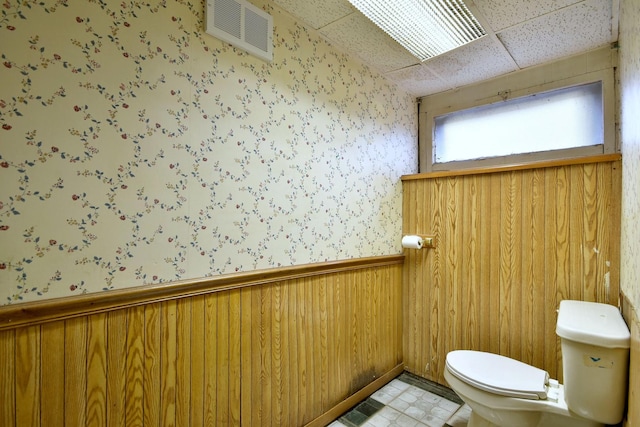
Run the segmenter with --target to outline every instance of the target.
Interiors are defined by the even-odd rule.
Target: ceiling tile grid
[[[510,55],[494,37],[486,36],[452,51],[447,54],[435,57],[424,63],[426,67],[442,78],[447,80],[452,87],[458,87],[474,83],[518,70]]]
[[[439,77],[422,64],[412,66],[390,72],[385,74],[388,79],[396,83],[402,89],[411,94],[417,94],[429,92],[435,93],[444,91],[452,88],[451,84],[445,80]]]
[[[580,2],[582,0],[474,0],[474,4],[478,7],[493,31],[498,32],[510,27],[555,11]]]
[[[422,63],[371,22],[345,0],[272,0],[275,4],[291,14],[303,24],[316,30],[329,42],[339,49],[355,57],[383,74],[401,88],[415,96],[424,96],[491,78],[520,69],[542,64],[564,57],[581,53],[604,46],[617,40],[618,0],[466,0],[471,9],[479,13],[478,20],[487,26],[486,30],[488,35],[476,41]]]
[[[274,3],[282,8],[298,19],[314,29],[318,29],[323,27],[356,11],[356,9],[346,0],[273,0]]]
[[[611,42],[613,38],[611,25],[612,5],[611,1],[589,0],[532,20],[498,33],[498,37],[520,67],[525,68],[571,55],[595,49]]]
[[[353,13],[324,27],[319,30],[322,35],[332,43],[361,58],[365,62],[382,73],[420,63],[418,59],[413,56],[363,15],[359,13]]]

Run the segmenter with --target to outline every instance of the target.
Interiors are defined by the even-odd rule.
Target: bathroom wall
[[[623,155],[621,249],[621,289],[627,301],[625,317],[630,325],[632,335],[631,366],[629,394],[628,426],[640,425],[640,323],[640,265],[640,230],[638,226],[640,219],[640,171],[638,167],[640,162],[640,102],[640,8],[637,0],[621,0],[619,45],[620,49],[619,61],[620,105],[620,142]]]
[[[563,298],[619,304],[619,243],[621,162],[619,154],[551,162],[536,165],[412,175],[403,178],[404,191],[403,228],[405,233],[435,236],[435,248],[405,251],[403,303],[404,357],[405,369],[443,384],[446,353],[456,349],[469,349],[492,352],[514,358],[546,370],[554,378],[562,380],[561,352],[555,332],[557,307]]]
[[[254,2],[274,16],[274,61],[266,64],[204,33],[204,2],[164,1],[139,2],[46,0],[41,2],[4,1],[0,21],[0,242],[0,304],[40,300],[242,271],[400,253],[402,191],[399,176],[417,171],[417,125],[415,101],[371,70],[345,56],[267,0]]]
[[[83,295],[83,305],[71,298],[6,306],[0,309],[0,425],[4,427],[113,426],[303,426],[324,426],[402,372],[402,255],[337,262],[320,270],[304,267],[283,269],[269,276],[259,273],[218,276],[210,281],[226,283],[223,290],[187,292],[185,286],[171,285],[181,294],[179,298],[148,292],[148,288]],[[41,310],[21,309],[36,304]],[[99,303],[110,300],[109,309]],[[17,317],[6,317],[11,310]],[[106,297],[118,293],[119,299]],[[142,298],[131,298],[136,292]],[[45,317],[47,311],[56,317]]]

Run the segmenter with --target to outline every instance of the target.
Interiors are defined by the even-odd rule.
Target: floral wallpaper
[[[640,9],[636,0],[623,0],[621,4],[620,23],[620,53],[619,57],[621,113],[620,122],[620,135],[623,167],[622,192],[621,261],[621,289],[633,303],[636,310],[640,310],[640,247],[640,229],[637,225],[640,221],[640,171],[638,167],[640,163],[640,123],[638,119],[640,111]]]
[[[274,16],[274,60],[268,64],[203,32],[205,4],[183,0],[1,0],[0,31],[0,305],[243,271],[351,258],[400,253],[402,197],[400,175],[417,172],[417,112],[414,99],[365,66],[343,54],[267,0],[253,2]]]

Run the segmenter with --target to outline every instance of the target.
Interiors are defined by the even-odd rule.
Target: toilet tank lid
[[[606,348],[630,348],[630,332],[618,308],[612,305],[592,302],[568,300],[562,300],[560,304],[556,329],[557,335],[564,339]]]

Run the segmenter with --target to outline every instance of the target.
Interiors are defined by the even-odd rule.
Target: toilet
[[[444,376],[449,385],[472,409],[467,427],[601,427],[607,424],[617,424],[622,420],[626,401],[627,391],[630,333],[618,309],[612,305],[581,301],[564,300],[560,303],[555,333],[560,337],[564,378],[564,385],[550,378],[547,372],[513,359],[495,354],[469,350],[458,350],[447,353]]]

